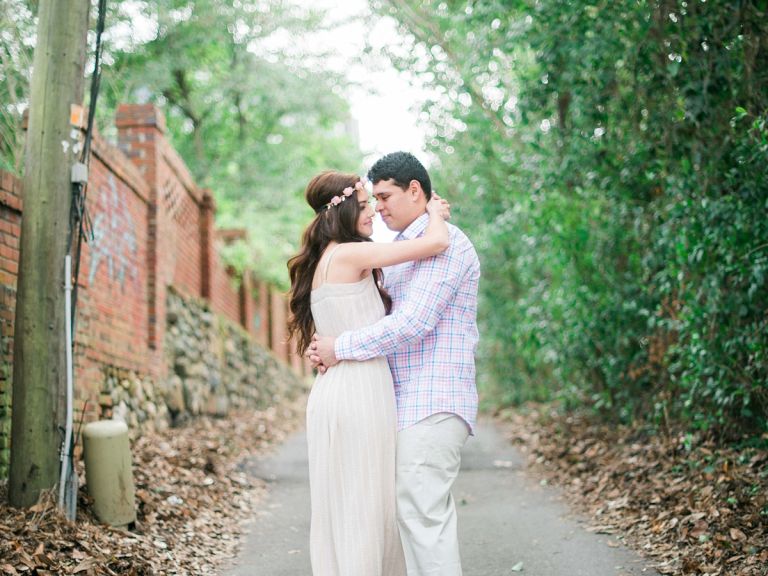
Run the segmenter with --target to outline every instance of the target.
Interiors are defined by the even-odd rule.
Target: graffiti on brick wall
[[[126,280],[138,284],[138,270],[137,263],[138,245],[135,222],[123,195],[119,192],[114,175],[110,173],[108,177],[108,188],[100,188],[97,213],[93,218],[93,232],[94,238],[90,245],[91,261],[88,282],[92,283],[100,266],[104,264],[110,281],[117,281],[124,293],[126,286]]]

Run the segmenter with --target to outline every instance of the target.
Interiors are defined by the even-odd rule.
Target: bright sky
[[[278,47],[291,47],[310,52],[315,51],[329,54],[322,61],[323,65],[346,74],[353,84],[347,96],[353,118],[357,126],[366,169],[379,157],[389,152],[403,150],[413,153],[429,168],[429,158],[425,152],[425,133],[419,126],[417,111],[426,94],[413,84],[384,58],[365,58],[365,65],[360,61],[367,39],[374,49],[397,44],[399,35],[395,20],[372,15],[367,0],[291,0],[295,5],[327,12],[323,31],[309,31],[301,37],[277,34],[268,44]],[[130,0],[125,0],[124,9],[135,16],[131,27],[121,32],[135,38],[154,34],[152,23],[142,19]],[[375,239],[384,239],[391,236],[378,217],[375,222]],[[356,16],[357,22],[348,22]]]
[[[428,167],[429,159],[425,153],[425,133],[419,127],[418,108],[425,95],[417,86],[413,85],[385,59],[369,63],[367,67],[358,61],[367,40],[375,49],[390,43],[397,43],[398,33],[395,20],[372,15],[367,0],[346,0],[342,3],[332,0],[295,0],[298,4],[328,11],[327,22],[330,26],[330,30],[309,34],[303,39],[306,45],[334,53],[324,62],[337,70],[346,72],[348,77],[356,84],[348,98],[353,116],[358,125],[360,145],[365,157],[366,169],[382,155],[392,151],[403,150],[413,153]],[[392,239],[396,233],[389,231],[378,216],[374,220],[374,240],[383,241]],[[348,24],[342,23],[353,16],[361,16],[364,23]]]
[[[424,96],[418,88],[410,85],[407,79],[383,59],[364,67],[357,59],[363,50],[366,38],[376,49],[387,43],[397,42],[398,33],[395,22],[390,18],[381,18],[371,14],[367,0],[345,0],[341,2],[330,0],[294,0],[299,4],[327,11],[327,23],[332,27],[329,31],[311,33],[303,40],[307,44],[336,53],[325,62],[341,71],[345,71],[350,79],[360,85],[353,88],[349,97],[352,115],[358,124],[361,147],[366,157],[366,164],[371,165],[380,155],[397,150],[410,151],[427,164],[424,152],[424,133],[419,127],[416,110]],[[351,24],[342,23],[353,16],[363,16],[363,23]]]
[[[424,132],[419,126],[417,110],[424,98],[424,92],[415,87],[384,58],[367,58],[367,64],[360,64],[359,57],[364,50],[366,38],[376,49],[388,44],[397,43],[398,33],[395,20],[372,15],[367,0],[291,0],[295,5],[325,12],[327,16],[322,31],[308,31],[300,37],[276,34],[272,48],[289,47],[303,51],[328,53],[322,64],[346,75],[354,84],[347,98],[350,104],[352,115],[358,126],[361,146],[368,166],[381,155],[397,150],[405,150],[414,154],[428,166],[429,160],[424,152]],[[154,35],[154,24],[140,15],[131,0],[124,0],[124,10],[135,13],[132,26],[116,33],[116,37],[127,36],[137,39]],[[349,23],[350,18],[357,18],[356,22]]]
[[[308,31],[300,37],[277,33],[268,43],[274,48],[298,49],[304,53],[321,52],[329,55],[321,60],[323,65],[346,74],[354,84],[347,96],[353,118],[357,122],[361,147],[365,155],[366,165],[371,165],[380,155],[397,150],[405,150],[411,152],[428,165],[429,160],[424,152],[424,132],[420,129],[416,111],[424,97],[424,93],[413,85],[384,58],[366,58],[366,65],[359,62],[367,39],[375,48],[398,44],[398,31],[394,20],[372,15],[367,0],[288,0],[295,5],[322,11],[327,14],[322,31]],[[112,41],[121,42],[121,35],[138,39],[151,37],[154,32],[154,24],[141,16],[132,0],[123,0],[123,11],[133,15],[132,25],[114,32]],[[358,22],[348,22],[353,17],[358,17]]]

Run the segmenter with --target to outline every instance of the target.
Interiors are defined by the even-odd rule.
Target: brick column
[[[207,189],[203,191],[202,202],[200,208],[201,213],[200,218],[200,241],[201,247],[200,251],[201,257],[201,296],[210,301],[212,297],[212,278],[214,266],[214,232],[215,202],[212,193]]]
[[[289,349],[287,340],[286,307],[286,303],[284,295],[280,292],[276,290],[270,290],[270,295],[271,313],[270,317],[271,321],[271,347],[276,356],[287,363],[289,360]]]
[[[289,342],[290,358],[290,362],[293,369],[296,374],[300,376],[304,374],[303,358],[297,351],[296,343],[293,340]]]
[[[248,270],[243,271],[240,287],[240,314],[241,324],[250,335],[255,335],[256,331],[253,322],[253,313],[254,311],[252,293],[253,286],[252,279],[252,273]]]
[[[163,240],[159,231],[164,229],[165,214],[159,196],[162,154],[162,147],[166,144],[164,135],[166,130],[165,119],[161,112],[152,104],[135,105],[131,104],[123,104],[118,107],[115,121],[118,132],[118,146],[136,165],[150,187],[150,197],[147,252],[148,288],[148,345],[161,353],[165,326],[166,287],[162,275]]]
[[[254,307],[256,312],[255,317],[258,321],[255,327],[254,334],[257,342],[266,348],[270,348],[270,301],[269,288],[266,282],[262,280],[258,280],[252,293],[255,297]]]

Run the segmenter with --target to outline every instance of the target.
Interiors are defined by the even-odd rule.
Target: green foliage
[[[108,2],[103,76],[97,111],[97,124],[105,137],[114,139],[113,117],[118,104],[126,102],[155,102],[166,116],[170,140],[183,157],[200,186],[212,189],[217,203],[218,226],[247,228],[250,240],[246,246],[229,247],[224,253],[232,265],[254,267],[262,276],[283,287],[287,285],[286,259],[296,252],[300,234],[312,214],[303,197],[304,185],[320,170],[332,168],[354,171],[363,164],[355,135],[347,129],[350,115],[347,102],[341,97],[347,80],[327,70],[320,54],[309,54],[295,48],[286,50],[278,40],[319,28],[323,15],[282,0],[249,1],[201,0],[134,0],[130,2]],[[19,174],[23,167],[22,111],[28,106],[29,80],[36,27],[28,0],[0,0],[0,168]]]
[[[318,26],[321,15],[301,10],[282,0],[255,3],[248,2],[166,0],[131,2],[130,12],[118,8],[112,15],[112,23],[140,15],[155,28],[153,37],[128,44],[109,53],[111,64],[105,72],[102,115],[109,118],[118,102],[149,100],[156,103],[166,112],[171,139],[191,169],[199,185],[213,189],[217,203],[219,227],[244,227],[250,231],[248,246],[225,251],[234,266],[254,265],[262,276],[285,287],[287,281],[286,260],[296,251],[300,233],[312,214],[303,198],[304,185],[319,170],[333,168],[356,170],[362,158],[353,136],[345,128],[349,115],[348,104],[338,95],[346,80],[326,70],[307,54],[283,52],[269,45],[269,40],[282,34],[295,35]]]
[[[22,119],[24,110],[27,106],[33,53],[36,22],[30,2],[23,0],[0,0],[0,169],[17,175],[21,174],[23,166],[23,140]]]
[[[463,2],[391,0],[377,7],[400,20],[409,41],[388,51],[393,63],[417,75],[433,94],[422,115],[430,130],[436,185],[455,205],[455,219],[474,239],[483,263],[481,290],[481,383],[486,399],[499,403],[558,397],[573,406],[590,406],[607,418],[628,421],[642,417],[666,427],[675,423],[732,434],[760,435],[768,430],[768,285],[766,278],[768,239],[768,139],[766,132],[768,93],[768,20],[764,3],[598,1],[587,4],[562,0]]]

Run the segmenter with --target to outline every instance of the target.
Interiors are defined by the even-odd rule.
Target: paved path
[[[465,576],[659,576],[654,570],[644,568],[645,564],[639,557],[616,543],[611,536],[590,533],[568,509],[555,488],[542,486],[524,472],[524,460],[517,451],[503,440],[490,422],[481,421],[477,436],[470,438],[464,450],[462,470],[454,488],[454,495],[459,505],[459,522],[461,549]],[[235,565],[224,572],[225,576],[311,576],[308,552],[309,502],[305,436],[300,432],[291,437],[273,457],[248,462],[249,473],[270,482],[270,495],[261,506]]]

